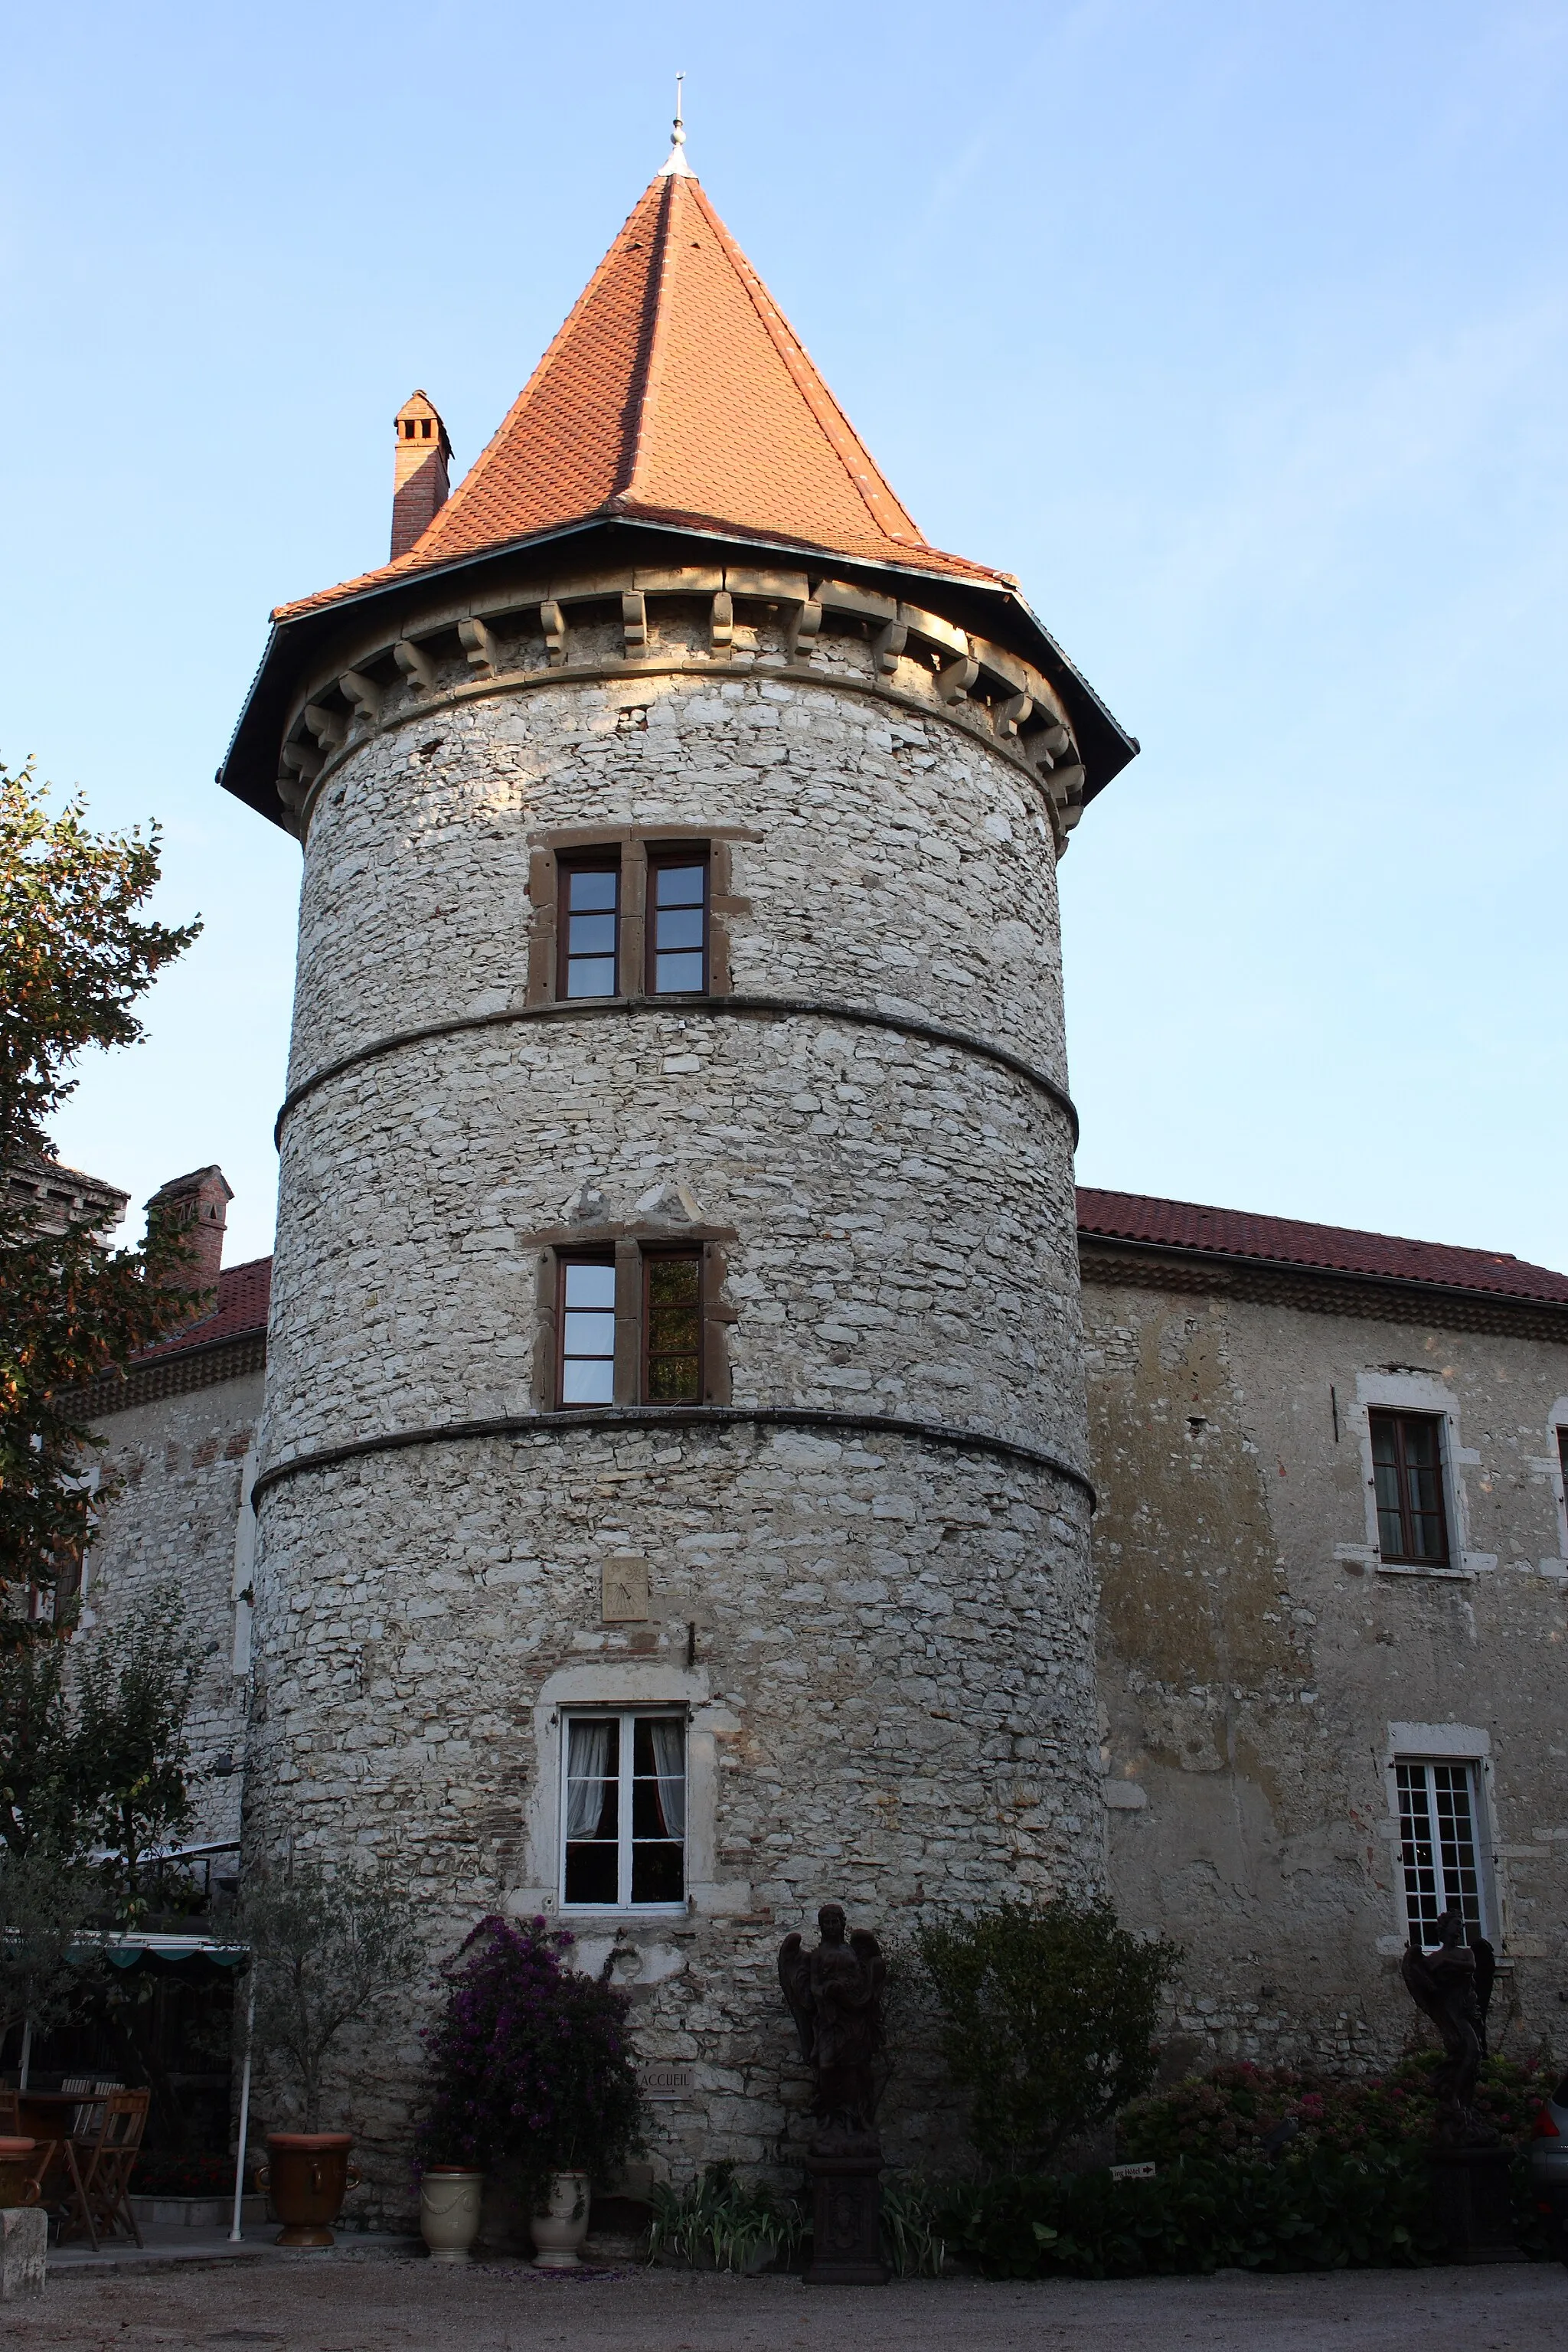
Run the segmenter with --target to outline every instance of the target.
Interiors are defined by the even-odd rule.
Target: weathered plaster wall
[[[120,1494],[105,1505],[90,1552],[80,1643],[89,1645],[98,1628],[132,1622],[161,1587],[174,1585],[184,1601],[187,1625],[200,1654],[201,1665],[188,1726],[195,1817],[184,1842],[195,1843],[238,1837],[247,1695],[243,1675],[236,1674],[234,1573],[243,1467],[260,1416],[263,1381],[258,1372],[110,1414],[100,1423],[105,1473],[123,1482]],[[214,1772],[220,1758],[233,1758],[234,1772]]]
[[[1238,2054],[1352,2065],[1384,2061],[1406,2042],[1414,2013],[1396,1975],[1403,1916],[1386,1771],[1391,1722],[1469,1725],[1490,1738],[1486,1799],[1506,1971],[1497,2007],[1514,2011],[1510,2047],[1563,2035],[1560,1991],[1568,1992],[1568,1745],[1561,1708],[1568,1592],[1548,1422],[1568,1385],[1568,1350],[1542,1340],[1455,1331],[1091,1279],[1083,1290],[1094,1467],[1101,1500],[1093,1539],[1100,1589],[1100,1691],[1112,1892],[1127,1917],[1173,1935],[1189,1948],[1171,2063]],[[1404,1380],[1458,1415],[1454,1475],[1470,1574],[1453,1580],[1381,1570],[1368,1539],[1364,1381]]]
[[[1103,1853],[1096,1790],[1087,1506],[1079,1489],[1041,1466],[907,1438],[742,1429],[550,1433],[432,1445],[289,1477],[263,1493],[248,1828],[254,1850],[373,1851],[391,1858],[429,1901],[432,1948],[449,1948],[486,1907],[553,1910],[560,1701],[683,1700],[692,1708],[692,1910],[687,1921],[601,1921],[587,1948],[637,1984],[642,2050],[693,2064],[691,2103],[663,2110],[664,2159],[776,2161],[805,2088],[773,1973],[778,1941],[831,1895],[885,1930],[923,1903],[1098,1881]],[[531,1410],[539,1234],[592,1198],[581,1239],[678,1181],[724,1242],[733,1401],[925,1417],[1084,1460],[1070,1139],[1062,1108],[1025,1077],[952,1046],[808,1013],[759,1022],[667,1003],[464,1033],[364,1063],[310,1092],[286,1121],[262,1465],[410,1426]],[[293,1083],[389,1030],[524,1002],[531,852],[543,831],[597,823],[736,826],[730,929],[735,989],[849,1000],[978,1032],[1063,1075],[1053,845],[1037,787],[973,730],[840,689],[834,668],[869,682],[869,648],[851,639],[821,654],[816,678],[634,676],[500,693],[353,749],[317,800],[307,843]],[[355,2116],[384,2202],[406,2201],[405,2144],[418,2055],[413,2003],[364,2055]],[[641,1629],[600,1624],[601,1562],[629,1549],[650,1561],[655,1617]],[[896,2148],[930,2151],[939,2128],[925,2083],[905,2075],[888,2119]]]

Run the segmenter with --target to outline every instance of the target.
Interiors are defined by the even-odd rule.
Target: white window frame
[[[1568,1563],[1568,1481],[1564,1475],[1564,1450],[1568,1436],[1568,1395],[1556,1400],[1549,1415],[1548,1425],[1551,1443],[1550,1472],[1556,1509],[1559,1540],[1559,1554],[1564,1563]]]
[[[557,1899],[561,1912],[567,1916],[625,1914],[638,1917],[684,1916],[688,1909],[690,1881],[690,1734],[689,1711],[684,1706],[645,1702],[623,1706],[576,1705],[561,1708],[559,1732],[559,1795],[557,1844]],[[636,1723],[653,1717],[679,1723],[682,1733],[682,1759],[687,1820],[681,1839],[682,1895],[670,1903],[637,1903],[631,1897],[633,1858],[633,1788]],[[565,1892],[570,1742],[573,1724],[584,1721],[617,1723],[617,1896],[613,1903],[587,1904],[569,1902]]]
[[[1410,1931],[1401,1843],[1397,1766],[1438,1763],[1467,1767],[1470,1793],[1481,1933],[1501,1949],[1509,1937],[1506,1892],[1497,1843],[1497,1817],[1490,1736],[1486,1727],[1458,1723],[1390,1722],[1384,1759],[1384,1779],[1389,1817],[1385,1831],[1390,1849],[1393,1908],[1396,1933],[1379,1940],[1379,1951],[1395,1957],[1406,1948]]]
[[[1441,1856],[1441,1840],[1436,1827],[1439,1815],[1435,1778],[1437,1773],[1461,1775],[1467,1794],[1477,1917],[1468,1924],[1485,1937],[1492,1932],[1489,1897],[1481,1777],[1479,1759],[1455,1756],[1425,1756],[1400,1754],[1394,1759],[1396,1805],[1399,1799],[1398,1780],[1400,1772],[1425,1775],[1435,1881],[1436,1916],[1449,1907],[1463,1908],[1460,1890],[1448,1885]],[[1413,1924],[1402,1833],[1398,1854],[1400,1894],[1407,1934]]]

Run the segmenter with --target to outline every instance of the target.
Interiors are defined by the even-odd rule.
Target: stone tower
[[[773,1971],[778,1940],[831,1896],[894,1940],[923,1907],[1100,1882],[1101,1861],[1070,1101],[1066,1087],[1055,864],[1082,806],[1136,750],[1002,574],[931,546],[895,497],[676,147],[490,444],[412,546],[381,569],[281,609],[221,780],[304,848],[298,976],[260,1466],[248,1830],[252,1851],[388,1857],[428,1903],[434,1949],[495,1908],[570,1923],[586,1963],[633,1985],[641,2054],[668,2071],[656,2153],[676,2171],[709,2156],[777,2161],[805,2084]],[[356,2073],[352,2120],[396,2200],[418,2045],[388,2030]],[[935,2127],[908,2080],[889,2097],[889,2144],[916,2150]]]

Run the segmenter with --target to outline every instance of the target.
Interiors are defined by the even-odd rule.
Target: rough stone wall
[[[433,1445],[284,1478],[262,1496],[248,1832],[258,1854],[280,1844],[391,1855],[429,1902],[432,1948],[448,1948],[487,1907],[554,1911],[559,1703],[683,1700],[692,1711],[691,1916],[589,1923],[585,1951],[637,1985],[640,2049],[695,2067],[691,2102],[661,2110],[660,2159],[679,2171],[707,2155],[776,2162],[805,2087],[772,1970],[779,1939],[832,1895],[885,1931],[927,1905],[1099,1880],[1087,1503],[1072,1484],[1029,1462],[862,1431],[831,1438],[748,1429],[565,1432]],[[985,1429],[1080,1464],[1085,1455],[1069,1134],[1062,1109],[1024,1076],[953,1047],[811,1013],[758,1022],[669,1003],[454,1034],[365,1063],[310,1092],[286,1121],[262,1465],[395,1430],[531,1409],[539,1234],[587,1186],[623,1227],[660,1183],[683,1183],[723,1244],[734,1402],[892,1413]],[[309,827],[292,1083],[388,1031],[524,1002],[530,851],[545,830],[589,824],[737,825],[730,926],[734,989],[847,1000],[983,1034],[1063,1079],[1053,845],[1036,786],[977,733],[836,684],[871,677],[863,640],[822,650],[816,678],[636,676],[500,693],[365,742],[321,790]],[[403,2201],[417,2003],[349,2069],[383,2208]],[[655,1597],[648,1624],[613,1632],[600,1622],[599,1565],[628,1549],[649,1559]],[[907,2070],[889,2109],[894,2147],[930,2151],[946,2128],[926,2075]]]
[[[119,1495],[105,1505],[89,1555],[80,1645],[86,1649],[101,1628],[132,1622],[138,1611],[165,1584],[176,1587],[184,1602],[187,1624],[201,1654],[201,1667],[187,1727],[196,1816],[184,1842],[201,1843],[238,1837],[247,1712],[247,1682],[235,1672],[234,1573],[243,1465],[260,1415],[263,1381],[260,1372],[116,1412],[100,1423],[104,1472],[124,1483]],[[234,1759],[234,1772],[214,1772],[221,1758]]]
[[[1549,1419],[1568,1389],[1568,1349],[1531,1339],[1468,1333],[1095,1280],[1083,1289],[1094,1471],[1101,1499],[1093,1540],[1100,1592],[1100,1691],[1112,1894],[1128,1920],[1173,1935],[1189,1951],[1166,2060],[1173,2070],[1235,2054],[1352,2071],[1386,2062],[1410,2040],[1415,2013],[1396,1975],[1404,1920],[1396,1826],[1387,1785],[1391,1723],[1472,1726],[1490,1740],[1483,1807],[1503,1969],[1493,2021],[1516,2053],[1563,2035],[1560,2001],[1568,1956],[1568,1835],[1562,1699],[1568,1590]],[[1468,1575],[1447,1578],[1381,1570],[1368,1535],[1364,1382],[1405,1381],[1458,1414],[1452,1475]]]

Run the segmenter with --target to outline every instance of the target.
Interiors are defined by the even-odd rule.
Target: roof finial
[[[672,129],[672,145],[670,153],[658,176],[695,176],[684,155],[685,137],[682,106],[684,73],[678,73],[676,79],[676,108]]]

